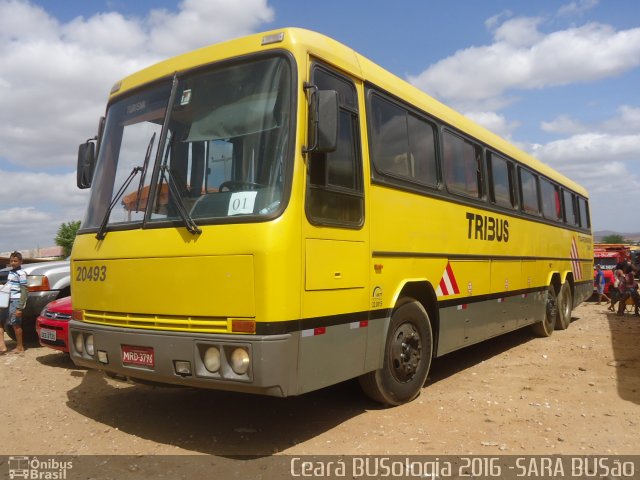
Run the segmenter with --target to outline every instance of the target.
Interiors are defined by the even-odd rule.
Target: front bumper
[[[269,336],[247,335],[217,335],[182,332],[151,331],[140,329],[131,329],[98,325],[72,320],[69,324],[69,352],[74,363],[79,366],[103,370],[109,373],[146,381],[203,388],[259,394],[282,397],[295,394],[297,387],[296,379],[298,334],[286,334]],[[153,349],[153,367],[146,367],[123,363],[123,346]],[[251,358],[249,369],[246,374],[238,375],[230,368],[230,356],[235,348],[246,348]],[[204,366],[204,355],[207,349],[213,346],[222,352],[220,370],[212,373]],[[93,335],[94,355],[89,355],[84,347],[80,352],[76,347],[76,340],[79,335]],[[192,372],[188,375],[176,373],[176,362],[189,362]]]
[[[68,320],[55,320],[40,316],[36,319],[36,329],[40,345],[65,352],[69,352],[68,339]],[[42,338],[42,328],[49,330],[51,332],[55,332],[55,340],[52,338]]]

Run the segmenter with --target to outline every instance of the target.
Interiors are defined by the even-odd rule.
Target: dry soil
[[[228,458],[235,455],[372,454],[429,455],[588,454],[611,455],[640,454],[640,318],[628,313],[622,318],[608,312],[605,306],[587,302],[573,311],[573,321],[568,330],[555,332],[550,338],[535,338],[527,328],[434,360],[427,385],[415,401],[397,408],[383,408],[363,397],[355,380],[301,396],[283,399],[203,390],[135,385],[106,378],[101,372],[75,367],[66,354],[34,345],[21,355],[8,354],[0,357],[0,372],[3,439],[0,453],[6,455],[107,454],[160,455],[206,454]]]

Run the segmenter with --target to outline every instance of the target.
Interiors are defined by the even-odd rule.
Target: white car
[[[52,301],[70,295],[70,260],[65,260],[23,264],[21,268],[27,273],[28,297],[26,307],[23,313],[23,328],[25,341],[32,341],[37,339],[36,326],[36,319],[46,305]],[[10,268],[0,269],[0,285],[6,283]],[[7,334],[15,340],[13,329],[7,328]]]

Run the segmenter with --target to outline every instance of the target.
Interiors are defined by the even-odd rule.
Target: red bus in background
[[[596,272],[595,266],[599,264],[605,276],[605,286],[604,293],[608,295],[614,280],[614,270],[616,265],[622,261],[629,261],[631,258],[630,249],[628,246],[621,244],[594,244],[594,279]]]

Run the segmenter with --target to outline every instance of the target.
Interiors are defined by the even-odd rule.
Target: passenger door
[[[365,217],[364,183],[360,135],[358,97],[355,84],[351,79],[320,63],[312,63],[310,81],[320,90],[335,90],[339,94],[338,146],[334,152],[307,154],[307,178],[303,234],[305,263],[302,316],[308,326],[318,325],[319,329],[306,329],[301,339],[300,358],[300,388],[304,391],[319,382],[326,385],[361,374],[365,360],[368,313],[368,288],[369,276],[368,229]]]

